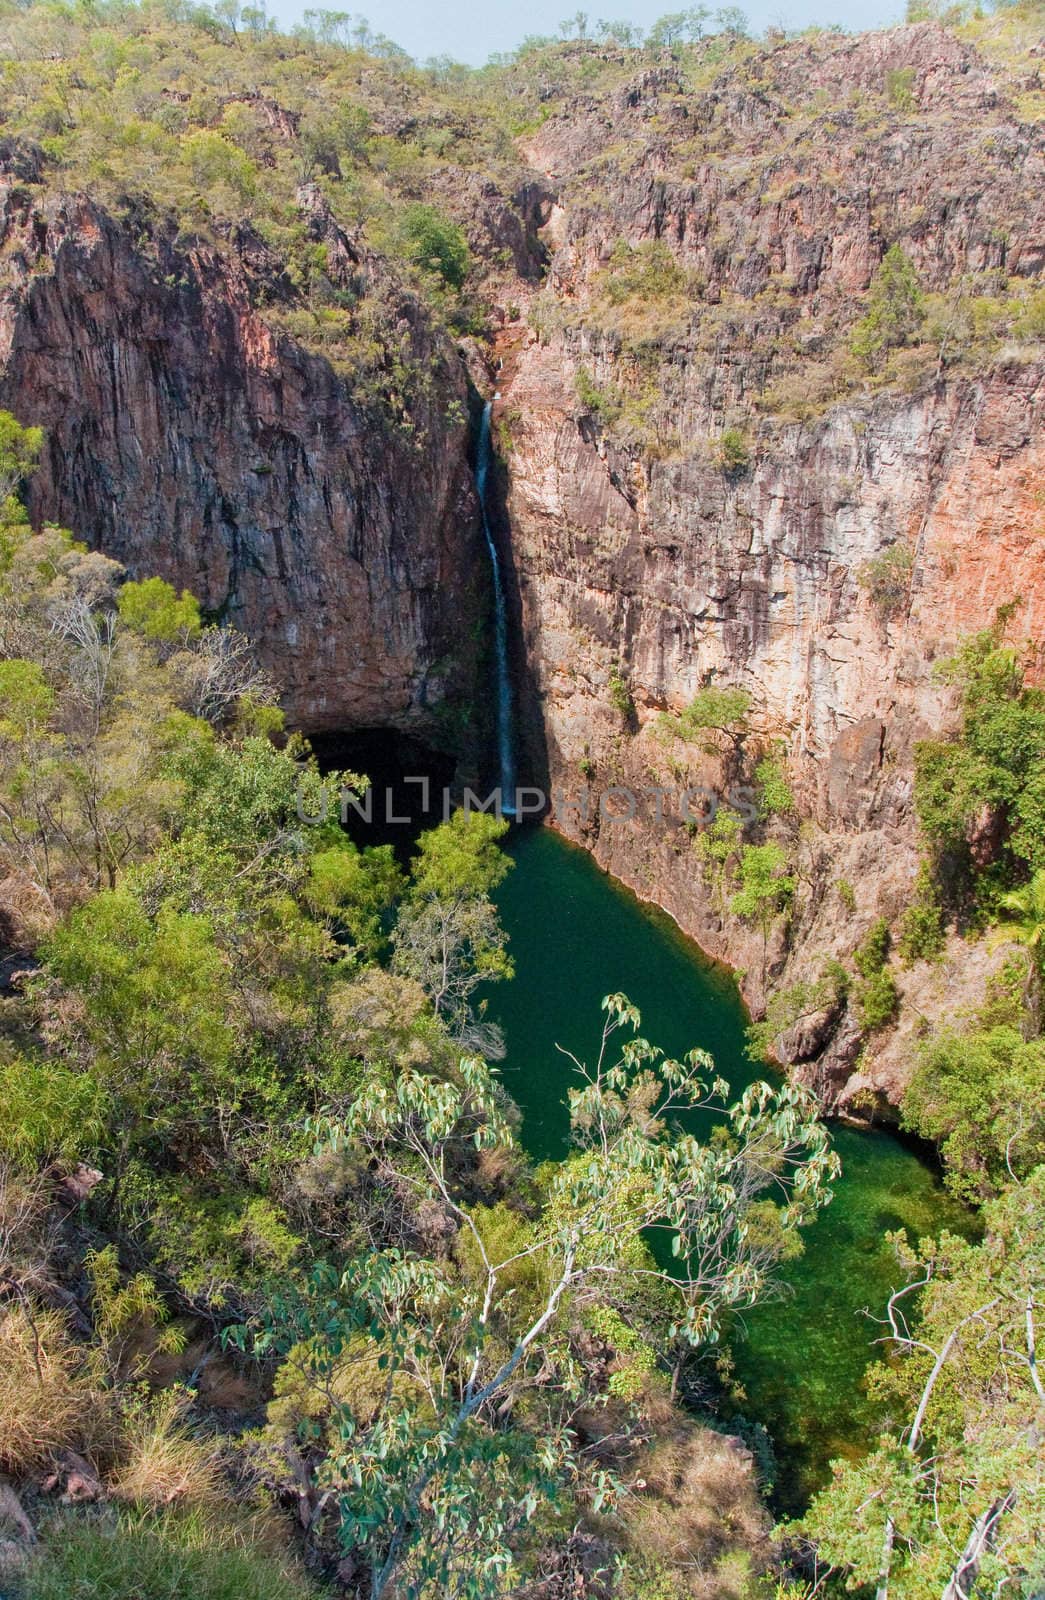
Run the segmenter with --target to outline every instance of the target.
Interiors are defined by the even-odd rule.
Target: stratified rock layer
[[[412,395],[403,426],[376,403],[359,403],[348,380],[256,314],[248,288],[249,260],[202,248],[182,253],[161,237],[135,234],[80,197],[43,196],[11,174],[0,201],[0,247],[7,278],[0,306],[0,403],[46,430],[46,449],[29,497],[34,518],[56,520],[125,563],[133,575],[157,573],[196,593],[205,609],[249,632],[279,683],[290,721],[309,730],[382,725],[421,730],[438,742],[453,736],[444,703],[467,705],[475,695],[476,629],[466,625],[483,603],[477,511],[467,455],[467,377],[454,349],[430,329],[419,303],[402,295],[398,329],[416,364],[435,380]]]

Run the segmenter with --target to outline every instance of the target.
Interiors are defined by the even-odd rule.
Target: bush
[[[858,985],[854,995],[859,1023],[866,1032],[872,1033],[888,1025],[894,1018],[899,1006],[899,992],[892,975],[884,969]]]
[[[789,784],[783,760],[776,756],[766,756],[756,765],[755,774],[759,789],[759,807],[763,814],[787,816],[795,810],[794,796]]]
[[[463,230],[431,205],[419,203],[409,206],[402,219],[400,230],[405,250],[410,259],[425,272],[440,279],[449,288],[458,289],[463,285],[471,266],[471,257]]]
[[[611,700],[615,708],[626,722],[631,720],[635,712],[634,700],[626,678],[620,666],[615,666],[610,669],[608,684]]]
[[[920,959],[932,960],[943,950],[946,938],[942,909],[936,894],[931,872],[924,863],[919,872],[915,899],[901,917],[897,948],[906,967]]]
[[[623,240],[618,240],[614,247],[604,282],[604,292],[611,303],[616,305],[634,297],[646,302],[678,295],[686,287],[686,275],[665,243],[658,240],[645,242],[634,248]]]
[[[874,1032],[886,1026],[895,1017],[899,1004],[899,994],[895,981],[886,968],[891,942],[889,925],[883,917],[874,924],[852,957],[863,981],[856,986],[853,997],[860,1026],[867,1032]]]
[[[315,1592],[292,1566],[246,1544],[241,1535],[199,1517],[145,1519],[126,1514],[113,1521],[92,1517],[65,1516],[51,1525],[40,1550],[28,1564],[22,1582],[22,1600],[168,1600],[301,1600]]]
[[[745,432],[737,427],[728,427],[720,434],[717,450],[717,460],[722,469],[730,474],[740,474],[747,470],[751,463],[751,449]]]
[[[881,618],[886,621],[902,613],[908,602],[915,559],[913,548],[904,541],[890,546],[859,568],[856,580],[868,593]]]
[[[855,326],[850,343],[852,353],[868,371],[872,370],[884,352],[907,345],[920,327],[925,317],[924,298],[912,263],[897,243],[886,252],[872,285],[866,314]]]
[[[1040,1087],[1045,1080],[1045,1040],[1025,1041],[1016,1026],[1001,1025],[962,1032],[945,1028],[921,1046],[914,1073],[900,1105],[905,1128],[938,1144],[948,1169],[947,1185],[964,1200],[977,1201],[988,1198],[1005,1186],[1011,1173],[1018,1181],[1045,1159],[1045,1104]]]
[[[911,111],[917,106],[914,93],[915,75],[912,68],[888,70],[885,76],[886,95],[891,105],[903,112]]]

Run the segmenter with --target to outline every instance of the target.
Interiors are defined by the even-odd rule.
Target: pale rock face
[[[661,709],[680,709],[706,680],[748,688],[759,733],[783,741],[801,810],[816,820],[816,838],[803,848],[814,864],[812,891],[804,890],[788,948],[769,940],[764,978],[774,985],[816,975],[825,955],[848,955],[876,916],[897,917],[909,899],[919,856],[912,802],[912,759],[915,740],[953,726],[953,698],[933,677],[933,664],[963,634],[991,625],[998,606],[1018,599],[1012,635],[1040,639],[1045,612],[1045,453],[1041,430],[1045,368],[1003,366],[980,380],[941,385],[931,395],[837,409],[818,424],[795,427],[739,482],[712,466],[653,464],[632,476],[574,422],[573,363],[565,349],[532,345],[522,352],[502,403],[512,411],[511,526],[526,652],[536,688],[529,723],[552,787],[579,794],[588,762],[596,767],[592,786],[675,787],[655,725]],[[656,799],[647,795],[634,822],[582,821],[568,809],[558,823],[614,874],[663,906],[709,951],[745,971],[744,991],[757,1013],[765,1001],[762,939],[714,903],[692,844],[665,801],[659,826]],[[875,1044],[847,1087],[859,1040],[836,1040],[819,1066],[802,1070],[842,1104],[878,1092],[896,1100],[920,1010],[913,1005],[888,1045]],[[907,614],[883,623],[857,579],[861,565],[898,537],[917,549],[912,599]],[[920,981],[918,993],[938,1013],[983,991],[985,979],[966,983],[970,963],[960,942],[947,959],[963,975],[950,985]],[[636,704],[636,730],[627,731],[608,694],[609,674],[621,662]],[[698,757],[689,775],[714,786],[724,782],[716,763]],[[850,915],[833,884],[851,882],[858,904]]]

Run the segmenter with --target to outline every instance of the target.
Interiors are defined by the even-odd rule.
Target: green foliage
[[[795,809],[795,799],[788,780],[785,763],[779,755],[766,755],[755,766],[755,776],[759,793],[759,808],[763,815],[789,816]]]
[[[917,102],[914,95],[915,77],[914,69],[909,68],[888,70],[885,75],[885,89],[888,100],[898,111],[905,112],[914,110]]]
[[[584,1376],[570,1356],[569,1309],[580,1301],[590,1317],[612,1282],[609,1324],[625,1355],[620,1388],[634,1394],[652,1367],[615,1312],[621,1295],[657,1279],[664,1293],[657,1338],[695,1346],[715,1340],[727,1311],[757,1299],[781,1253],[781,1240],[825,1202],[837,1167],[809,1096],[795,1086],[752,1085],[733,1106],[705,1051],[672,1061],[636,1035],[640,1015],[623,995],[605,1000],[606,1021],[595,1065],[578,1064],[579,1086],[570,1091],[572,1154],[543,1172],[539,1203],[527,1220],[469,1206],[459,1151],[509,1151],[514,1141],[497,1086],[485,1062],[464,1058],[451,1080],[404,1067],[391,1095],[383,1082],[366,1082],[346,1112],[319,1123],[317,1153],[352,1160],[386,1190],[375,1199],[364,1250],[341,1269],[323,1265],[312,1277],[306,1294],[274,1304],[260,1347],[291,1351],[310,1388],[325,1393],[342,1543],[354,1552],[379,1597],[408,1581],[418,1595],[457,1594],[479,1600],[518,1585],[518,1557],[539,1509],[564,1504],[567,1449],[557,1397],[551,1403],[534,1380],[549,1360],[571,1406],[584,1395]],[[382,1227],[390,1198],[407,1182],[420,1185],[420,1196],[449,1214],[463,1233],[464,1283],[452,1283],[445,1266],[388,1244]],[[675,1113],[698,1106],[723,1118],[724,1135],[704,1142],[674,1124]],[[652,1226],[671,1239],[671,1267],[657,1271],[644,1244]],[[593,1467],[588,1488],[596,1512],[615,1490],[606,1473]],[[352,1382],[352,1366],[381,1373],[379,1381]],[[523,1433],[515,1419],[526,1408],[534,1414],[534,1433]],[[771,1225],[764,1212],[769,1192],[783,1202]],[[497,1415],[508,1392],[516,1398],[508,1425]]]
[[[626,675],[620,665],[614,665],[610,670],[607,681],[612,704],[625,722],[630,722],[635,714],[634,701]]]
[[[999,1192],[1009,1176],[1024,1177],[1045,1158],[1045,1040],[1025,1040],[1016,1027],[1005,1025],[944,1028],[920,1045],[913,1075],[902,1100],[903,1125],[940,1146],[946,1165],[948,1186],[961,1197],[976,1202]]]
[[[649,1385],[658,1368],[657,1351],[628,1325],[617,1311],[600,1303],[591,1309],[586,1319],[589,1327],[612,1348],[615,1354],[614,1368],[609,1381],[609,1393],[628,1401],[635,1400]]]
[[[859,568],[857,578],[861,587],[865,589],[883,621],[888,621],[902,614],[907,607],[914,568],[914,549],[905,542],[899,542],[888,547]]]
[[[94,1600],[184,1600],[190,1594],[194,1600],[303,1600],[315,1591],[288,1558],[250,1547],[248,1535],[201,1516],[181,1516],[171,1513],[151,1519],[128,1514],[99,1516],[88,1513],[56,1515],[46,1526],[43,1542],[28,1563],[18,1589],[24,1600],[64,1600],[89,1595]]]
[[[695,847],[709,881],[714,900],[721,905],[726,882],[732,877],[742,848],[743,818],[734,808],[719,805],[709,825],[695,836]]]
[[[350,939],[364,960],[376,960],[383,954],[387,939],[387,920],[391,908],[402,892],[404,883],[391,846],[372,847],[360,851],[345,839],[333,847],[313,853],[303,896],[313,913],[325,917],[338,935]]]
[[[0,740],[23,740],[45,728],[54,713],[55,696],[46,681],[41,667],[34,662],[14,658],[0,662]]]
[[[739,748],[747,731],[747,721],[751,703],[750,692],[740,687],[721,688],[709,686],[700,690],[687,707],[676,716],[665,712],[660,719],[660,728],[668,736],[699,744],[710,752],[721,749],[721,741],[707,741],[709,732],[724,737],[735,749]]]
[[[447,899],[489,895],[512,869],[513,861],[498,847],[510,824],[491,814],[459,810],[448,821],[422,835],[411,873],[413,896]]]
[[[432,205],[417,203],[407,207],[401,218],[400,231],[406,253],[423,271],[440,280],[445,287],[458,290],[463,285],[471,266],[471,259],[464,231]]]
[[[969,843],[986,824],[999,840],[996,847],[1003,869],[1011,874],[1019,870],[1034,872],[1045,865],[1045,694],[1024,684],[1023,669],[1017,651],[1000,643],[998,628],[965,639],[954,657],[941,664],[940,677],[960,687],[964,725],[958,738],[947,741],[925,741],[915,749],[915,801],[924,835],[939,856],[968,882],[975,870]]]
[[[987,1236],[982,1247],[945,1235],[937,1248],[914,1254],[900,1235],[895,1242],[908,1285],[893,1297],[889,1363],[872,1370],[870,1380],[887,1422],[875,1448],[862,1459],[835,1462],[833,1479],[793,1534],[814,1544],[821,1564],[836,1568],[847,1588],[894,1593],[908,1600],[936,1600],[970,1581],[958,1563],[977,1533],[991,1525],[995,1537],[978,1539],[977,1592],[1035,1592],[1045,1528],[1038,1428],[1042,1400],[1035,1350],[1036,1318],[1045,1272],[1045,1169],[1040,1168],[984,1210]]]
[[[735,426],[731,426],[724,429],[719,437],[716,452],[719,465],[729,474],[740,475],[748,469],[752,460],[751,446],[744,430]]]
[[[883,917],[873,925],[853,955],[853,959],[862,980],[854,987],[853,997],[860,1026],[867,1032],[875,1032],[892,1022],[899,1007],[900,997],[896,982],[886,965],[891,945],[891,933],[887,922]]]
[[[999,933],[1006,938],[1028,946],[1034,953],[1036,960],[1040,965],[1045,954],[1045,869],[1039,869],[1027,884],[1000,896],[998,904],[1003,919]]]
[[[745,846],[741,851],[739,863],[740,888],[729,901],[732,914],[760,923],[764,932],[776,915],[788,905],[795,891],[795,879],[786,873],[788,862],[786,851],[773,841],[765,844]]]
[[[120,590],[117,603],[120,617],[129,626],[154,642],[169,643],[182,638],[192,638],[199,634],[201,627],[199,606],[194,597],[184,590],[179,597],[173,587],[165,581],[156,577],[137,582],[126,582]]]
[[[899,244],[894,244],[886,253],[872,283],[865,315],[855,326],[851,339],[852,352],[868,370],[873,370],[885,353],[908,344],[918,331],[924,319],[924,297],[913,266]]]
[[[919,870],[914,899],[900,919],[897,943],[897,949],[905,966],[909,966],[918,960],[932,960],[943,951],[947,939],[943,914],[932,873],[927,864],[923,863]]]
[[[582,365],[577,368],[574,381],[577,398],[584,410],[595,418],[604,426],[610,426],[620,416],[623,401],[617,392],[599,388],[594,381],[588,369]]]
[[[885,918],[879,918],[870,928],[861,944],[853,954],[853,960],[861,976],[867,980],[883,969],[889,955],[891,940],[889,925]]]
[[[0,573],[5,565],[5,544],[3,532],[4,525],[25,523],[24,513],[20,503],[16,497],[24,480],[30,476],[38,463],[44,440],[43,430],[37,427],[24,428],[9,411],[0,410]]]
[[[72,1164],[93,1152],[101,1141],[105,1124],[106,1104],[103,1089],[94,1076],[78,1072],[54,1061],[17,1056],[0,1064],[0,1157],[32,1171],[53,1161]]]
[[[400,909],[393,936],[393,971],[418,983],[460,1047],[481,1051],[489,1056],[504,1054],[499,1030],[481,1021],[485,1006],[473,1009],[473,994],[484,983],[512,977],[514,969],[506,948],[506,937],[490,895],[513,865],[498,845],[510,825],[489,813],[460,811],[438,827],[422,835],[405,902]]]
[[[682,293],[686,286],[686,275],[666,243],[660,240],[646,241],[634,247],[621,238],[614,246],[602,285],[602,290],[611,304],[618,305],[632,299],[647,302],[673,297]]]
[[[838,879],[835,886],[840,900],[843,906],[850,914],[855,913],[857,906],[857,899],[855,890],[850,882],[845,879]]]
[[[774,1041],[804,1021],[826,1011],[836,1013],[847,997],[850,977],[838,961],[827,961],[821,975],[815,982],[800,981],[775,991],[768,999],[764,1019],[749,1025],[746,1031],[747,1055],[754,1061],[759,1062],[771,1060]]]

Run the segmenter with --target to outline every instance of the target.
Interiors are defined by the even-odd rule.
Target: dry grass
[[[28,1299],[6,1309],[0,1317],[0,1445],[0,1467],[20,1475],[49,1464],[64,1447],[86,1452],[103,1442],[111,1427],[110,1401],[97,1384],[83,1353],[69,1340],[63,1319],[58,1313],[34,1307]]]
[[[644,1558],[688,1575],[688,1593],[702,1600],[727,1600],[746,1589],[752,1574],[768,1555],[769,1520],[759,1498],[748,1452],[729,1439],[693,1424],[681,1423],[670,1436],[652,1445],[636,1464],[635,1478],[644,1488],[630,1503],[626,1517],[629,1548]]]
[[[222,1499],[222,1483],[217,1450],[213,1442],[201,1442],[190,1434],[186,1421],[192,1398],[185,1389],[168,1389],[132,1408],[125,1419],[120,1466],[108,1478],[108,1488],[115,1498],[140,1506],[163,1507],[174,1505],[206,1507]]]

